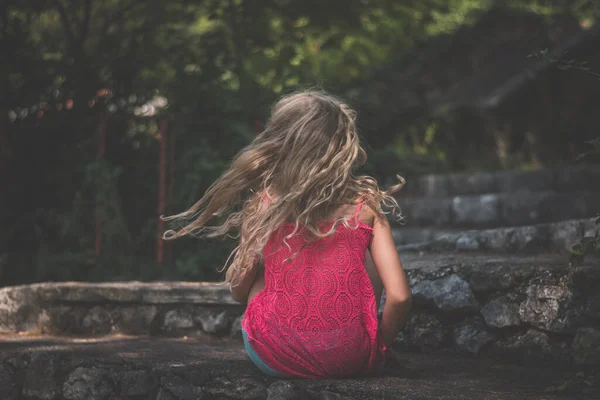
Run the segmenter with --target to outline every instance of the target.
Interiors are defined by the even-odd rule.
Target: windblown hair
[[[233,260],[227,271],[225,280],[233,286],[237,285],[247,273],[257,267],[264,247],[275,230],[284,222],[294,222],[295,230],[284,238],[284,242],[298,232],[302,225],[308,242],[332,235],[340,223],[350,228],[350,217],[337,218],[327,232],[322,232],[317,224],[328,219],[331,212],[343,205],[354,204],[360,196],[364,196],[364,203],[383,217],[390,212],[401,220],[400,209],[392,194],[404,186],[405,180],[397,175],[399,183],[382,192],[375,180],[368,176],[354,176],[353,171],[367,161],[366,153],[360,145],[355,123],[355,112],[340,100],[323,92],[307,91],[292,94],[282,98],[273,108],[270,119],[261,133],[236,155],[230,168],[208,188],[203,197],[187,211],[163,219],[179,221],[179,229],[166,231],[163,238],[168,240],[187,235],[202,237],[227,236],[233,230],[241,240],[226,262],[224,269],[232,256]],[[214,216],[226,216],[226,220],[218,226],[206,225]],[[382,204],[392,211],[383,212]]]

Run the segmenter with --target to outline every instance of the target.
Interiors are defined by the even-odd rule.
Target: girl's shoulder
[[[361,222],[371,227],[373,227],[377,219],[379,214],[377,210],[373,208],[370,204],[371,203],[366,196],[362,195],[364,196],[360,196],[357,202],[357,219]]]

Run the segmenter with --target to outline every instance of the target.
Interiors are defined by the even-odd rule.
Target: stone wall
[[[475,354],[493,354],[600,365],[600,297],[596,289],[600,283],[600,262],[596,259],[581,267],[568,267],[564,259],[555,257],[509,257],[505,255],[456,255],[435,256],[403,256],[413,293],[414,305],[410,319],[398,338],[396,347],[430,351],[440,348],[450,348]],[[225,286],[212,284],[128,282],[107,284],[71,283],[51,283],[2,288],[0,292],[0,332],[27,332],[67,335],[96,335],[116,333],[179,336],[215,335],[240,337],[240,322],[244,307],[232,301]]]
[[[408,251],[444,252],[453,251],[476,251],[487,250],[510,253],[523,252],[556,252],[563,253],[567,252],[584,237],[593,236],[600,227],[596,221],[597,217],[592,219],[570,220],[544,224],[465,231],[453,230],[440,230],[428,228],[396,228],[392,231],[401,254]]]
[[[465,228],[486,228],[546,223],[571,219],[590,218],[600,213],[600,190],[591,183],[600,181],[600,168],[589,166],[550,170],[515,172],[484,173],[465,175],[433,175],[422,177],[407,183],[406,190],[399,193],[399,202],[409,226],[427,226]]]
[[[123,282],[119,283],[47,283],[0,288],[0,332],[31,332],[44,334],[73,335],[134,334],[146,334],[172,336],[196,336],[204,334],[229,335],[234,324],[238,323],[245,307],[231,300],[227,286],[210,283],[156,283]]]
[[[596,289],[600,283],[600,259],[590,260],[586,267],[568,267],[560,257],[513,257],[484,255],[470,256],[454,255],[443,260],[427,257],[410,259],[406,264],[413,295],[413,313],[395,344],[402,348],[417,348],[430,351],[439,348],[450,348],[475,354],[492,354],[517,358],[527,358],[600,365],[600,297]]]
[[[479,195],[491,193],[513,193],[525,191],[534,192],[546,192],[569,193],[589,191],[592,183],[600,181],[600,166],[586,165],[573,167],[528,171],[505,171],[484,173],[464,174],[428,175],[407,181],[406,187],[400,192],[411,197],[427,197],[446,198],[450,197]]]

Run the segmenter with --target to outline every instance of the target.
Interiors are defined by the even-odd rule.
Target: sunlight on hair
[[[397,175],[398,183],[382,192],[374,178],[367,176],[355,176],[353,172],[367,161],[367,154],[361,146],[355,123],[356,112],[339,99],[320,91],[306,91],[287,95],[274,105],[270,119],[261,133],[236,155],[230,168],[208,188],[203,197],[187,211],[163,219],[174,223],[176,227],[164,233],[164,239],[169,240],[188,235],[203,237],[228,236],[230,231],[239,232],[240,241],[225,263],[226,281],[234,286],[248,273],[257,267],[263,248],[276,230],[284,223],[294,223],[294,231],[282,239],[289,249],[287,240],[301,231],[308,245],[315,240],[333,235],[339,223],[356,230],[349,222],[350,217],[334,219],[330,229],[324,232],[319,228],[319,223],[327,220],[332,210],[344,205],[355,204],[360,197],[364,197],[364,203],[384,219],[389,212],[401,223],[402,218],[398,204],[393,194],[404,186],[405,180]],[[206,225],[214,216],[226,216],[225,221],[215,227]],[[391,211],[384,212],[382,206]]]

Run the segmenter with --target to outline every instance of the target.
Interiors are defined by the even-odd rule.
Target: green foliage
[[[323,2],[297,0],[165,1],[22,1],[7,0],[0,8],[0,52],[5,56],[0,64],[0,133],[0,192],[10,193],[0,209],[0,283],[9,284],[46,280],[177,279],[220,279],[218,270],[234,247],[234,241],[199,241],[186,238],[166,247],[173,253],[173,262],[160,268],[156,265],[158,144],[155,136],[160,118],[168,118],[170,133],[175,136],[175,166],[173,187],[167,206],[168,215],[187,209],[225,169],[234,154],[254,137],[257,121],[265,121],[270,105],[279,95],[298,89],[319,86],[352,98],[350,89],[369,80],[371,74],[400,53],[432,35],[451,32],[497,3],[489,0],[405,0],[334,0]],[[426,122],[407,132],[389,128],[385,120],[393,110],[373,110],[373,129],[379,136],[369,138],[369,161],[364,171],[375,175],[385,185],[397,172],[408,177],[446,169],[451,155],[447,143],[461,142],[453,137],[441,137],[437,127]],[[97,160],[98,128],[104,117],[108,117],[106,159]],[[99,258],[94,254],[96,214],[102,221],[102,250]],[[353,101],[360,107],[366,104],[357,94]]]

